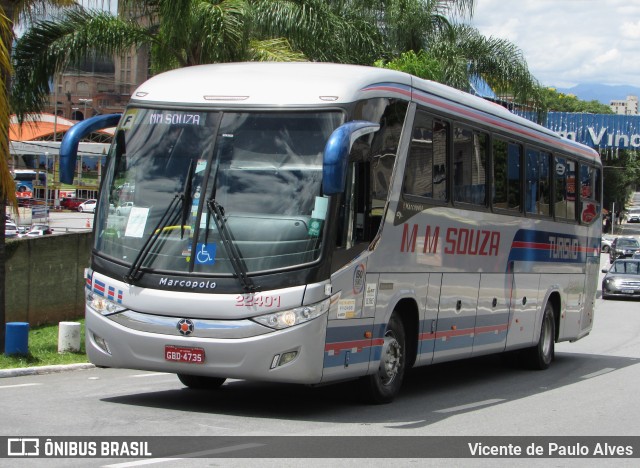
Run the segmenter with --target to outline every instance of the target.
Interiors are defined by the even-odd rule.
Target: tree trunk
[[[0,227],[0,354],[5,353],[6,313],[6,289],[5,280],[6,276],[5,227],[7,201],[6,196],[9,190],[15,190],[15,187],[0,187],[0,214],[2,217],[2,223]],[[10,116],[9,97],[10,83],[11,77],[8,71],[1,74],[3,88],[0,92],[5,93],[4,105],[0,112],[4,114],[2,118],[7,119],[7,127],[2,129],[2,133],[0,137],[6,144],[2,145],[6,150],[6,154],[0,154],[0,157],[6,158],[5,164],[0,164],[0,169],[4,170],[8,170],[8,164],[10,156],[9,149],[8,121]],[[1,39],[7,50],[9,55],[11,54],[13,39],[13,23],[15,12],[16,0],[1,0],[0,5],[1,11],[8,20],[9,26],[6,31],[2,31]],[[0,176],[0,183],[8,178]]]

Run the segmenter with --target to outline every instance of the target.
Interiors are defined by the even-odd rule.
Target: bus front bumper
[[[86,307],[86,344],[87,354],[91,362],[98,366],[239,379],[306,384],[316,384],[322,380],[324,348],[327,323],[326,313],[308,322],[282,330],[271,330],[261,327],[263,333],[251,336],[230,337],[228,333],[222,338],[195,336],[184,336],[160,332],[160,327],[151,332],[130,327],[128,322],[119,322],[98,313],[90,307]],[[176,317],[155,317],[164,320],[172,320],[174,331],[180,319]],[[182,352],[183,358],[177,355]]]

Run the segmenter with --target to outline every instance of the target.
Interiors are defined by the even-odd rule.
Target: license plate
[[[198,364],[204,363],[205,359],[205,354],[204,349],[200,348],[186,347],[182,347],[170,345],[165,345],[165,360],[174,362],[178,362]]]

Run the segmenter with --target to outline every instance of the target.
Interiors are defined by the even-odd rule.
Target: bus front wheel
[[[370,403],[379,404],[383,404],[391,402],[399,392],[402,385],[406,363],[406,345],[405,332],[402,320],[397,312],[394,312],[390,319],[385,332],[380,362],[377,372],[371,375],[364,377],[362,382],[367,399]]]
[[[181,383],[188,387],[192,389],[207,390],[211,390],[216,389],[223,385],[226,379],[225,378],[209,377],[196,375],[182,374],[176,374]]]
[[[548,368],[554,358],[555,328],[555,321],[553,305],[547,301],[542,320],[540,335],[537,345],[524,350],[524,355],[525,363],[529,368],[537,370],[543,370]]]

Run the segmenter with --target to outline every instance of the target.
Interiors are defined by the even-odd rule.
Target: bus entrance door
[[[437,320],[433,363],[468,357],[471,355],[473,345],[480,276],[479,274],[468,274],[444,273],[442,277],[442,284],[440,292],[440,300]]]

